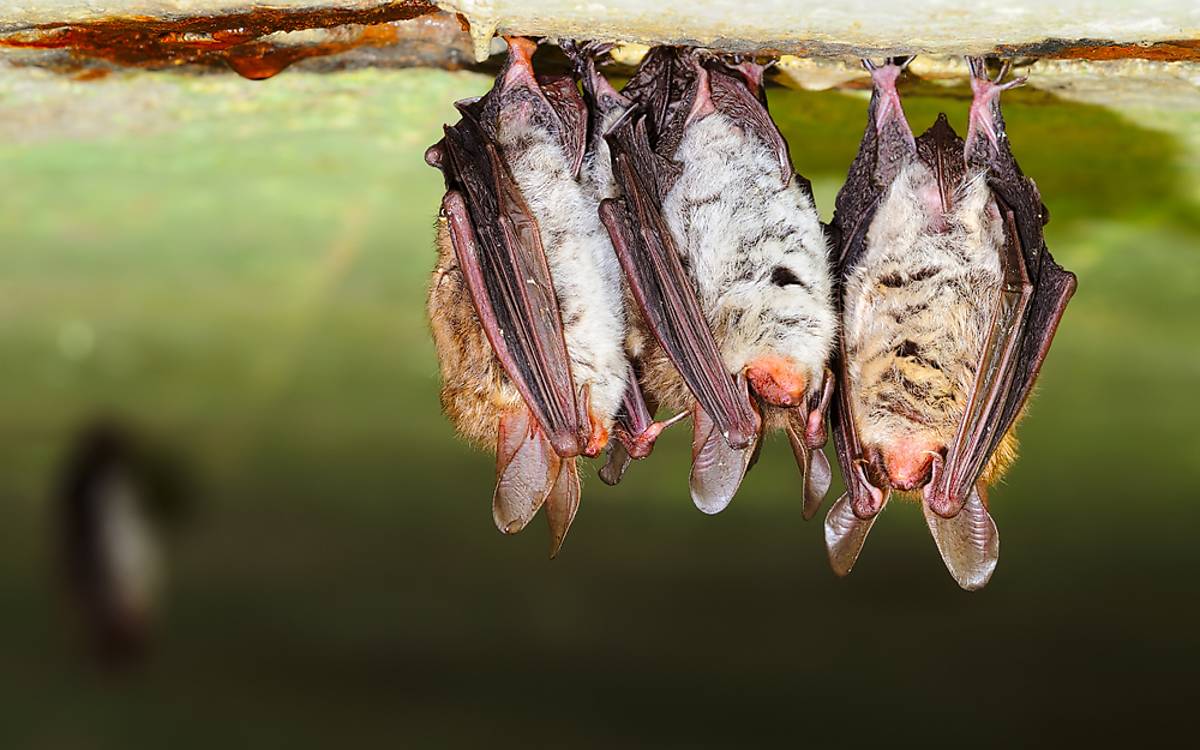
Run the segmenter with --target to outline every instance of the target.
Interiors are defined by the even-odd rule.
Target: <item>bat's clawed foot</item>
[[[529,38],[516,36],[504,37],[508,45],[508,57],[504,74],[504,85],[522,84],[536,86],[536,82],[532,62],[532,58],[538,44]]]
[[[641,459],[649,456],[653,449],[654,443],[664,430],[687,417],[688,412],[682,412],[666,420],[653,422],[641,433],[637,435],[628,434],[618,428],[617,436],[628,452],[631,458]]]
[[[930,469],[930,479],[923,489],[922,494],[923,503],[934,513],[941,518],[950,519],[958,515],[966,502],[967,497],[955,497],[944,477],[945,461],[941,453],[933,454]]]
[[[875,128],[881,141],[881,148],[900,153],[916,153],[915,139],[904,113],[897,85],[904,66],[890,59],[883,66],[878,66],[868,59],[863,59],[863,65],[871,74],[874,91],[872,102]]]
[[[968,57],[967,61],[971,74],[971,84],[973,95],[969,118],[969,130],[966,142],[966,153],[971,155],[980,134],[984,135],[995,150],[999,147],[999,142],[1004,136],[1003,128],[999,121],[999,97],[1002,92],[1022,85],[1027,81],[1026,77],[1017,77],[1004,82],[1011,69],[1011,62],[1003,61],[995,77],[989,77],[985,59],[978,57]]]
[[[981,90],[985,91],[992,89],[1006,90],[1020,86],[1027,82],[1027,77],[1019,76],[1005,82],[1012,69],[1012,64],[1011,60],[1005,60],[1000,63],[998,73],[993,77],[988,75],[987,61],[981,57],[967,57],[966,59],[970,70],[972,87],[978,96]]]

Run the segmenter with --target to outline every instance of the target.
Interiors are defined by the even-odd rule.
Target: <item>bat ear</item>
[[[500,422],[497,445],[497,482],[493,497],[493,517],[497,527],[502,533],[511,534],[522,530],[538,511],[556,485],[561,470],[561,460],[526,408],[521,408],[503,416]]]
[[[846,576],[851,572],[860,554],[866,539],[879,514],[874,514],[864,519],[855,514],[849,493],[843,493],[831,507],[826,517],[824,529],[827,552],[832,569],[839,576]],[[889,495],[885,494],[884,505]]]
[[[580,505],[580,481],[575,458],[564,459],[556,481],[546,501],[546,513],[551,535],[550,558],[554,559],[557,555]]]
[[[753,456],[756,436],[752,436],[751,444],[740,450],[731,448],[707,413],[696,403],[693,408],[693,461],[690,479],[690,488],[693,501],[697,508],[708,515],[719,513],[728,506],[740,485],[748,468],[749,459]]]
[[[805,520],[810,520],[817,512],[831,483],[832,473],[828,460],[821,448],[810,448],[806,442],[803,433],[798,431],[789,418],[786,431],[796,463],[802,472],[803,507],[802,515]]]
[[[811,520],[816,514],[831,484],[832,478],[832,471],[829,461],[822,449],[814,449],[811,453],[811,457],[809,465],[805,472],[804,483],[804,501],[802,516],[805,520]]]
[[[998,560],[999,540],[997,528],[984,503],[977,484],[972,490],[961,511],[952,518],[944,518],[931,509],[927,503],[922,504],[926,522],[947,568],[959,586],[968,591],[979,590],[987,584],[995,569]]]
[[[603,467],[598,472],[600,479],[609,486],[614,486],[618,484],[632,461],[632,457],[623,442],[619,440],[614,440],[609,443],[607,460]]]

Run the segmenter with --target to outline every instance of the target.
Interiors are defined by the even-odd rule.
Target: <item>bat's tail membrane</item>
[[[998,562],[999,546],[998,530],[977,487],[973,489],[961,511],[952,518],[945,518],[938,514],[926,503],[922,504],[927,525],[948,570],[960,587],[969,591],[981,589],[988,583]]]

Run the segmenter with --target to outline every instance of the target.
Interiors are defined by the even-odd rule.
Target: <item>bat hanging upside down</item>
[[[551,556],[556,555],[579,506],[580,487],[576,456],[595,456],[607,445],[618,411],[641,413],[635,429],[616,426],[631,455],[644,457],[663,424],[650,422],[624,351],[626,328],[619,266],[597,212],[597,197],[580,170],[589,152],[587,133],[588,107],[571,77],[535,77],[531,61],[536,45],[526,38],[509,39],[509,55],[491,91],[482,98],[458,102],[461,122],[445,128],[445,138],[426,152],[427,162],[443,171],[447,186],[438,225],[438,259],[431,284],[428,309],[443,378],[442,399],[444,410],[465,438],[496,450],[497,482],[493,498],[493,519],[504,534],[520,531],[545,504],[551,532]]]
[[[630,350],[642,366],[643,386],[652,401],[693,415],[693,465],[690,484],[694,504],[708,514],[726,508],[753,461],[764,429],[786,429],[804,473],[804,516],[811,517],[828,487],[831,471],[820,449],[825,441],[824,414],[835,383],[825,367],[837,331],[826,237],[819,221],[808,182],[794,172],[785,141],[766,110],[761,66],[746,62],[731,64],[693,50],[663,47],[652,49],[622,92],[631,106],[607,134],[619,196],[602,201],[600,210],[641,315],[632,323]]]
[[[988,582],[998,559],[998,535],[987,506],[986,487],[997,480],[1017,455],[1013,432],[1077,280],[1055,263],[1045,246],[1041,229],[1048,217],[1034,183],[1022,174],[1009,148],[999,101],[1001,92],[1024,81],[989,80],[982,60],[970,59],[973,99],[965,144],[941,115],[925,134],[914,139],[895,87],[902,67],[892,63],[877,67],[865,61],[875,83],[865,135],[836,205],[834,225],[840,236],[838,271],[843,333],[838,359],[839,393],[832,410],[834,438],[848,490],[827,515],[825,533],[832,568],[843,576],[852,569],[868,533],[893,491],[920,491],[927,525],[952,576],[965,590],[979,589]]]

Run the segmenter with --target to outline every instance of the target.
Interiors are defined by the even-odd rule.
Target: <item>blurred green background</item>
[[[984,592],[962,593],[945,572],[916,506],[895,503],[877,525],[853,576],[840,581],[827,568],[819,523],[801,521],[798,477],[785,440],[776,435],[728,511],[710,518],[693,509],[687,494],[688,430],[673,430],[619,488],[607,488],[586,470],[583,505],[560,559],[548,563],[543,521],[512,539],[496,533],[489,510],[494,460],[465,447],[439,413],[437,369],[423,311],[441,177],[421,160],[458,98],[484,92],[488,79],[466,73],[361,71],[331,75],[290,73],[260,84],[224,76],[141,75],[151,93],[129,100],[130,81],[59,82],[34,97],[17,72],[0,79],[0,313],[0,748],[737,745],[787,741],[825,746],[893,740],[979,745],[1153,738],[1185,719],[1195,692],[1200,456],[1200,161],[1194,113],[1153,112],[1148,120],[1027,94],[1005,107],[1015,153],[1051,208],[1048,246],[1081,279],[1021,431],[1022,458],[991,500],[1003,541],[1000,568]],[[170,547],[169,592],[153,653],[142,667],[115,674],[94,667],[55,581],[49,491],[71,434],[97,414],[116,414],[183,458],[196,485],[192,507]],[[772,108],[827,217],[864,127],[865,98],[772,89]],[[918,131],[943,108],[964,133],[967,101],[951,96],[905,100]],[[44,129],[19,124],[44,111]]]

